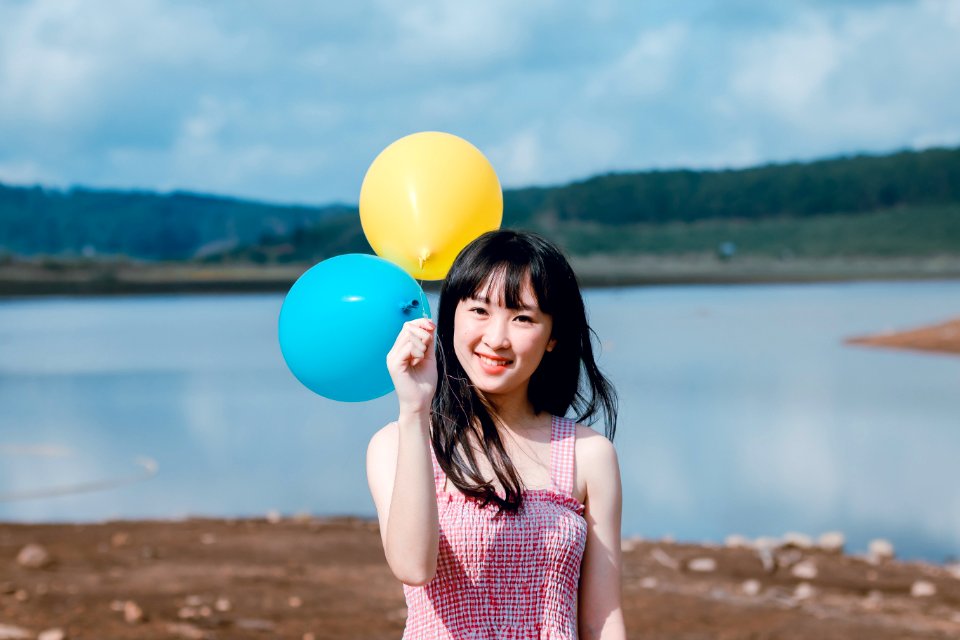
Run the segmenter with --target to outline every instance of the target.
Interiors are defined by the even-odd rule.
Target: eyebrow
[[[487,296],[479,297],[474,295],[470,295],[469,299],[477,302],[481,302],[489,305],[493,304]],[[516,310],[521,311],[531,312],[535,312],[539,310],[537,307],[532,307],[521,304],[520,306],[516,307]]]

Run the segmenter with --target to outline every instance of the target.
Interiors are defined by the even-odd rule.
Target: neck
[[[537,417],[527,396],[527,390],[526,386],[507,395],[486,396],[486,400],[492,405],[500,422],[502,427],[506,428],[513,432],[521,432],[532,431],[537,425]]]

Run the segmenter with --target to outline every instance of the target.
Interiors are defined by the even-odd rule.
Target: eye
[[[486,309],[485,309],[481,307],[474,307],[469,309],[470,312],[475,313],[479,315],[486,315],[487,313]]]
[[[532,317],[526,315],[522,315],[515,318],[521,322],[528,323],[533,323],[534,321]]]

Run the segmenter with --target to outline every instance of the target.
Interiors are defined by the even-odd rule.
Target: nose
[[[502,349],[510,346],[506,323],[494,321],[487,323],[483,340],[484,344],[493,349]]]

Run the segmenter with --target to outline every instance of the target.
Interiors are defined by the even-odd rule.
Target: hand
[[[433,345],[436,327],[428,317],[405,322],[394,344],[386,359],[388,370],[395,387],[400,407],[400,412],[429,412],[437,385],[438,373]]]

